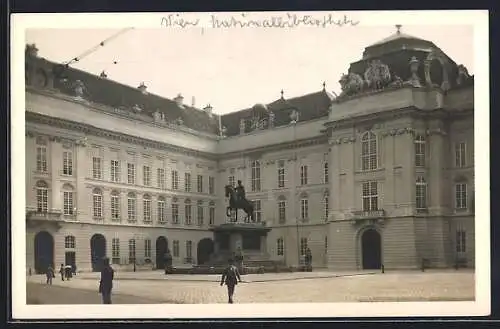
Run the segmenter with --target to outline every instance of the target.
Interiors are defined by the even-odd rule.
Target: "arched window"
[[[120,195],[118,191],[112,191],[111,194],[111,219],[114,221],[119,221],[120,219]]]
[[[424,167],[425,165],[425,149],[426,144],[425,137],[421,135],[417,135],[415,139],[415,165],[418,167]]]
[[[93,191],[93,217],[96,219],[101,219],[103,216],[103,202],[102,191],[98,188],[94,188]]]
[[[362,148],[361,152],[362,162],[362,170],[373,170],[377,168],[377,142],[376,135],[372,132],[369,131],[364,133],[361,139]]]
[[[133,192],[129,192],[127,196],[127,206],[128,217],[128,221],[135,221],[136,219],[136,196]]]
[[[427,208],[427,184],[425,180],[422,176],[418,176],[416,180],[416,207],[417,211],[425,211]]]
[[[151,196],[147,194],[146,193],[143,197],[143,222],[144,222],[148,223],[152,221],[152,213]]]
[[[165,213],[166,207],[165,198],[162,196],[161,195],[158,199],[157,204],[157,210],[158,222],[160,223],[164,223],[166,220],[166,211]]]
[[[278,217],[279,223],[285,223],[286,221],[286,200],[285,196],[281,195],[278,198]]]
[[[186,199],[185,202],[185,221],[186,225],[191,225],[192,221],[192,210],[191,201],[190,199]]]
[[[63,214],[67,216],[75,215],[74,214],[75,210],[74,203],[74,189],[72,185],[65,183],[62,188],[63,192]]]
[[[260,162],[259,160],[255,160],[251,162],[251,185],[252,191],[256,192],[261,190],[261,174],[260,170],[261,170],[260,166]]]
[[[284,254],[284,239],[281,237],[277,239],[277,255],[279,256],[283,256]]]
[[[36,184],[37,205],[37,212],[45,213],[48,212],[48,186],[46,182],[44,181],[38,181]]]
[[[69,236],[65,236],[65,248],[69,249],[73,249],[77,247],[76,246],[75,237],[71,235],[67,235]]]

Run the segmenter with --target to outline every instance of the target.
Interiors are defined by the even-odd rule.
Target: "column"
[[[75,215],[77,221],[81,221],[83,216],[85,215],[85,211],[83,211],[87,202],[85,201],[87,197],[86,193],[85,180],[86,175],[89,173],[89,162],[91,166],[91,163],[87,156],[86,150],[86,145],[83,143],[76,143],[74,150],[74,172],[76,176],[75,189],[76,193],[75,204],[76,211]],[[105,198],[104,194],[102,198]],[[104,208],[106,211],[107,207]]]
[[[384,144],[384,160],[382,166],[386,167],[385,168],[384,197],[384,204],[380,206],[389,214],[393,213],[396,203],[395,196],[397,192],[395,191],[396,187],[395,180],[395,171],[399,170],[395,162],[395,142],[394,137],[388,134],[383,134],[383,138],[380,142]]]
[[[50,154],[49,158],[51,171],[51,211],[62,212],[62,200],[61,187],[59,182],[59,178],[61,173],[62,167],[62,146],[59,139],[60,138],[52,137],[50,139]]]
[[[444,132],[439,128],[435,128],[429,131],[428,142],[429,152],[427,153],[429,156],[429,167],[427,181],[428,179],[429,211],[434,215],[442,215],[443,209],[443,179],[443,171],[445,163],[444,157],[447,153],[444,149]]]
[[[329,164],[329,189],[330,193],[329,200],[329,212],[331,213],[334,220],[340,218],[340,212],[342,208],[341,196],[343,191],[341,189],[339,173],[340,175],[340,166],[341,162],[340,159],[339,144],[334,141],[330,141]]]

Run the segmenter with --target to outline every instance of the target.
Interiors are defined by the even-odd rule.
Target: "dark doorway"
[[[95,272],[100,271],[101,263],[102,265],[102,259],[107,256],[106,255],[106,241],[105,237],[101,234],[94,234],[91,238],[90,242],[91,250],[91,258],[92,270]]]
[[[165,267],[165,255],[168,249],[168,240],[163,236],[161,236],[157,238],[156,243],[156,268],[159,269],[164,269]]]
[[[36,273],[41,274],[45,273],[49,265],[54,269],[54,241],[53,236],[49,233],[45,231],[41,231],[35,235],[34,243],[34,247],[35,269]]]
[[[381,257],[381,236],[377,231],[373,229],[369,229],[363,233],[361,241],[362,247],[362,261],[363,269],[380,269],[382,264]]]
[[[76,266],[76,253],[73,251],[66,251],[65,254],[65,264],[67,265]]]
[[[201,240],[200,240],[197,246],[197,259],[198,265],[200,265],[204,264],[210,260],[210,255],[213,253],[214,249],[214,244],[211,238],[206,238]]]

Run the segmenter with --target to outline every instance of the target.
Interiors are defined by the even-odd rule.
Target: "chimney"
[[[195,104],[195,98],[196,97],[192,96],[191,105],[193,107],[195,107],[196,102]]]
[[[137,87],[142,93],[142,94],[146,95],[147,93],[147,86],[143,83],[145,82],[141,82],[139,86]]]
[[[209,104],[202,109],[210,116],[212,115],[212,111],[213,109],[211,105]]]
[[[174,100],[177,104],[179,107],[183,107],[183,101],[184,97],[179,93],[174,99]]]

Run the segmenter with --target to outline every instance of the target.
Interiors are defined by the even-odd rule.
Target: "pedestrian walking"
[[[52,281],[55,276],[54,270],[53,270],[52,266],[49,265],[46,272],[46,284],[48,285],[52,285]]]
[[[222,287],[225,283],[226,284],[228,292],[228,303],[233,303],[233,297],[235,289],[235,287],[238,283],[238,281],[241,282],[241,278],[238,269],[234,264],[233,258],[228,261],[229,265],[225,268],[223,272],[220,284]]]
[[[110,265],[109,258],[103,258],[103,267],[101,271],[101,277],[99,285],[99,293],[102,294],[102,298],[103,304],[112,304],[111,298],[112,286],[113,288],[114,270]]]
[[[61,264],[59,272],[61,275],[62,282],[63,280],[64,282],[65,272],[64,264]]]

